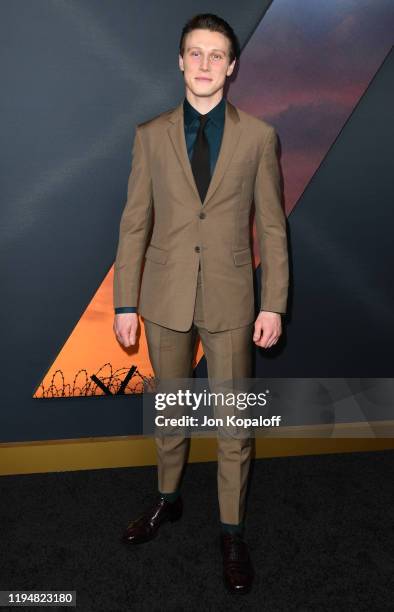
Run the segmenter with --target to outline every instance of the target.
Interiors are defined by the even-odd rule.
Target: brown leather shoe
[[[223,576],[225,585],[230,592],[235,593],[241,592],[245,593],[250,591],[252,585],[254,574],[246,543],[245,543],[240,534],[223,532],[220,536],[221,542],[221,548],[223,556]]]
[[[161,524],[167,521],[173,522],[179,519],[182,514],[183,505],[180,495],[174,502],[170,502],[159,496],[155,503],[147,510],[130,523],[127,528],[122,537],[123,542],[129,544],[139,544],[150,540],[154,538]]]

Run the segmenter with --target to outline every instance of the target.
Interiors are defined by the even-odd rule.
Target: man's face
[[[185,85],[195,96],[208,97],[213,95],[224,86],[226,77],[231,75],[235,67],[236,59],[230,65],[229,60],[230,42],[227,37],[219,32],[214,32],[203,29],[195,29],[186,35],[184,45],[184,56],[179,55],[179,67],[184,73]]]

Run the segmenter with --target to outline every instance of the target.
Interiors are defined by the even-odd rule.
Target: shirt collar
[[[208,117],[219,127],[223,126],[225,115],[226,99],[222,97],[221,101],[213,108],[207,113],[207,117]],[[190,125],[194,120],[198,118],[200,114],[190,103],[185,96],[183,105],[184,115],[184,125]]]

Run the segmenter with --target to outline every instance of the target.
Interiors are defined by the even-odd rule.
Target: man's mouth
[[[213,80],[207,77],[196,77],[196,80],[206,81],[210,81]]]

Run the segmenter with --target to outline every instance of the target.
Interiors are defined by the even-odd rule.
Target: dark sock
[[[180,493],[179,489],[174,492],[168,493],[163,493],[159,491],[159,493],[160,497],[164,498],[166,501],[173,502],[177,499]]]
[[[224,523],[220,521],[220,525],[221,529],[223,532],[232,533],[237,533],[240,535],[244,534],[243,533],[244,527],[244,521],[242,521],[238,524],[230,524]]]

